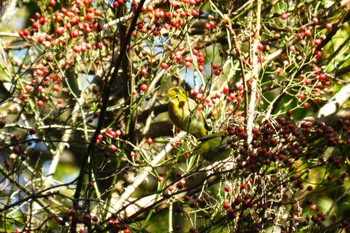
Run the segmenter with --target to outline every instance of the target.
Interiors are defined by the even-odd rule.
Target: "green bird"
[[[169,98],[168,107],[168,111],[169,117],[175,126],[181,130],[185,131],[190,133],[198,138],[201,138],[207,135],[208,126],[202,113],[197,108],[197,103],[192,99],[187,97],[185,90],[180,87],[173,87],[168,90],[167,95]]]
[[[214,162],[218,161],[223,160],[229,157],[231,150],[230,136],[229,136],[226,132],[222,131],[217,133],[209,135],[208,135],[200,139],[199,138],[200,144],[193,150],[192,155],[201,155],[203,159],[204,159],[210,162]]]

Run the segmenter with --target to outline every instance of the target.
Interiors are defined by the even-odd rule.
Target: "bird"
[[[205,160],[209,162],[215,162],[223,160],[229,157],[231,150],[230,136],[228,135],[226,131],[220,131],[220,132],[208,135],[199,139],[200,143],[198,146],[196,146],[191,155],[199,155]]]
[[[168,90],[167,95],[169,99],[168,106],[168,111],[169,117],[172,122],[176,127],[193,135],[198,138],[201,138],[207,135],[209,128],[205,119],[202,113],[197,107],[197,103],[192,99],[188,97],[184,89],[180,87],[173,87]]]

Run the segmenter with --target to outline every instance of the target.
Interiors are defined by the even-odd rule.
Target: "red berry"
[[[115,132],[115,137],[120,137],[122,133],[120,129],[117,129]]]
[[[333,179],[334,179],[335,175],[334,174],[330,174],[327,176],[327,180],[330,181]]]
[[[301,39],[303,35],[300,33],[296,33],[295,36],[299,39]]]
[[[41,100],[38,100],[37,102],[37,106],[42,107],[44,104],[45,103]]]
[[[315,39],[313,42],[313,44],[317,46],[321,44],[321,39]]]
[[[64,20],[63,19],[61,15],[57,15],[56,17],[55,15],[55,20],[56,22],[60,22]]]
[[[100,16],[102,13],[100,10],[96,9],[94,11],[95,15]]]
[[[224,94],[228,94],[229,92],[229,88],[226,84],[226,86],[224,86],[223,91]]]
[[[25,85],[25,87],[24,87],[27,92],[32,90],[32,87],[29,85]]]
[[[209,23],[205,23],[204,27],[205,29],[210,30],[211,29],[211,25]]]
[[[38,76],[42,76],[44,73],[41,69],[38,68],[35,70],[35,74]]]
[[[313,73],[318,74],[320,73],[321,69],[321,68],[317,66],[313,66],[312,69]]]
[[[64,27],[59,27],[55,29],[56,34],[61,35],[64,31],[65,30]]]
[[[282,13],[280,17],[281,17],[282,20],[286,20],[291,14],[292,13]]]
[[[183,176],[183,174],[181,172],[177,172],[176,175],[177,178],[182,178]]]
[[[45,39],[48,41],[51,41],[52,40],[52,36],[50,35],[46,35]]]
[[[156,10],[155,15],[156,18],[159,19],[164,17],[164,11],[158,10]]]
[[[317,209],[317,205],[315,204],[314,204],[310,206],[310,208],[313,212],[314,211]]]
[[[102,41],[100,41],[97,43],[97,47],[100,49],[102,49],[104,45]]]
[[[43,43],[44,42],[44,38],[42,36],[38,36],[38,40],[37,38],[38,43]]]
[[[218,64],[214,63],[212,63],[212,69],[217,69],[218,68]]]
[[[19,98],[21,99],[19,100],[25,100],[27,97],[27,95],[23,93],[21,93]]]
[[[37,22],[33,22],[32,24],[33,30],[34,28],[36,32],[37,31],[39,27],[39,24]]]
[[[200,64],[204,64],[205,61],[204,57],[200,56],[197,58],[198,63]]]
[[[24,37],[25,37],[24,31],[20,31],[19,30],[18,35],[23,38]]]
[[[305,81],[304,81],[306,85],[310,85],[312,82],[312,80],[310,79],[305,79]]]
[[[81,51],[81,47],[80,46],[74,45],[72,48],[74,52],[79,53]]]
[[[296,47],[293,45],[292,44],[289,48],[289,49],[291,52],[295,52],[296,51]]]
[[[189,67],[191,64],[191,62],[187,62],[189,61],[185,62],[185,67]]]
[[[77,7],[74,6],[70,8],[70,12],[74,14],[73,15],[77,13],[78,10]],[[71,16],[71,15],[72,14],[68,15]]]
[[[161,64],[161,68],[163,69],[167,69],[168,68],[168,64],[164,62]]]
[[[176,186],[177,186],[178,189],[180,189],[184,188],[186,184],[186,180],[183,179],[179,181]]]
[[[36,12],[35,15],[36,18],[39,19],[41,18],[41,14],[38,12]]]
[[[102,140],[103,139],[103,135],[101,134],[100,133],[97,137],[98,140]]]
[[[8,159],[4,159],[4,164],[6,168],[9,168],[10,166],[10,161]]]
[[[56,1],[54,0],[49,0],[49,4],[52,8],[53,7],[56,5]]]
[[[68,10],[64,8],[62,8],[61,11],[64,15],[68,15]]]
[[[75,30],[71,32],[70,35],[71,38],[75,38],[79,36],[79,31],[77,30]]]
[[[312,35],[310,30],[306,30],[305,32],[305,36],[309,36],[308,37]]]
[[[150,145],[154,144],[153,143],[153,142],[152,138],[148,138],[147,140],[147,144]]]
[[[24,32],[24,36],[29,36],[31,32],[27,29],[24,29],[23,34]]]
[[[29,134],[35,134],[36,133],[36,129],[35,128],[31,128],[29,131]]]
[[[48,17],[42,17],[44,18],[40,18],[39,21],[41,25],[44,25],[47,21],[48,23]]]
[[[117,149],[117,147],[113,144],[109,146],[109,149],[111,152],[115,152]]]
[[[317,58],[320,58],[322,56],[322,52],[318,50],[315,50],[314,53]]]
[[[142,91],[146,91],[148,88],[147,84],[142,84],[140,87],[141,92]]]
[[[327,30],[331,30],[333,26],[331,23],[327,23],[325,26]]]
[[[86,44],[82,44],[81,49],[82,52],[84,52],[88,49],[87,48]]]
[[[191,12],[191,14],[193,17],[197,17],[198,15],[197,11],[193,9]]]
[[[264,50],[264,45],[260,43],[257,48],[259,48],[257,49],[261,51]]]
[[[306,27],[307,26],[304,25],[300,26],[300,30],[303,31],[307,30],[306,29]]]
[[[92,49],[92,46],[89,42],[88,44],[87,42],[86,47],[88,50]]]
[[[305,97],[304,93],[302,91],[300,94],[299,92],[298,98],[301,100],[303,100]]]
[[[225,209],[229,209],[231,207],[229,203],[225,201],[223,204],[223,208]]]
[[[142,68],[141,71],[141,75],[144,76],[147,74],[147,69],[146,68]]]
[[[306,102],[303,104],[304,108],[310,108],[311,107],[309,103],[307,102]]]
[[[217,76],[219,76],[221,74],[221,70],[220,69],[216,69],[218,70],[215,70],[214,74]]]
[[[147,16],[150,20],[151,19],[155,16],[151,13],[153,12],[148,12]]]
[[[53,86],[53,90],[56,91],[60,91],[60,86],[56,84]]]
[[[164,177],[163,176],[159,176],[157,179],[158,182],[160,183],[164,181]]]

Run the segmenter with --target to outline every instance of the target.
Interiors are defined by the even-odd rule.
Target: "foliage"
[[[16,5],[13,0],[2,3],[0,88],[0,230],[7,232],[131,232],[333,232],[350,231],[348,166],[350,137],[349,82],[349,34],[350,6],[347,1],[222,1],[204,0],[110,1],[90,0],[62,1],[51,0],[29,1]],[[208,135],[201,139],[175,128],[167,115],[167,91],[174,86],[183,87],[193,106],[189,111],[201,111],[210,127]],[[34,10],[29,18],[27,27],[15,34],[8,32],[6,25],[14,11],[26,8]],[[215,147],[208,160],[198,153],[205,146]],[[218,143],[224,144],[225,158],[212,159],[217,151]],[[205,145],[213,135],[221,138]]]

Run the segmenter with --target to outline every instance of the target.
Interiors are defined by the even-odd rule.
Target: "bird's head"
[[[169,89],[167,93],[168,98],[171,100],[177,99],[181,102],[182,101],[186,101],[187,98],[186,93],[184,89],[180,87],[173,87]]]

